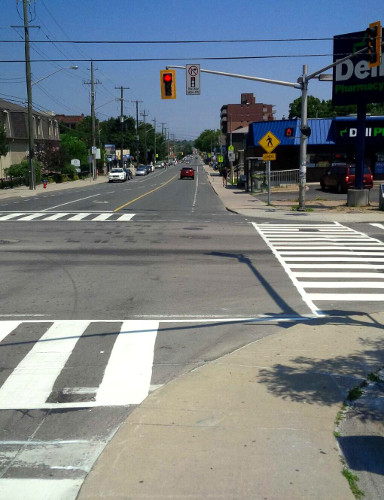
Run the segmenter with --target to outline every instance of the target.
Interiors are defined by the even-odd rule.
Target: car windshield
[[[147,168],[144,166],[140,166],[136,169],[139,170],[144,170]]]
[[[115,168],[110,171],[113,173],[119,173],[123,172],[123,169],[119,168]]]

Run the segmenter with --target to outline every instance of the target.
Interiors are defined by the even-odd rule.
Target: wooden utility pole
[[[23,0],[24,29],[25,50],[26,70],[27,101],[28,101],[27,107],[28,121],[28,145],[29,153],[28,158],[29,180],[29,190],[36,190],[36,180],[33,160],[34,154],[34,141],[33,118],[32,95],[31,68],[30,58],[29,35],[28,13],[27,0]]]
[[[149,114],[144,111],[140,114],[143,116],[144,130],[144,163],[146,164],[148,163],[147,152],[147,142],[146,138],[147,134],[146,125],[146,118],[148,115]]]
[[[124,94],[124,89],[129,89],[129,87],[125,87],[121,86],[120,87],[115,87],[115,89],[119,89],[120,88],[121,93],[120,94],[120,98],[121,106],[120,122],[121,130],[121,154],[120,163],[122,169],[124,167],[123,152],[124,131],[124,114],[123,110]]]

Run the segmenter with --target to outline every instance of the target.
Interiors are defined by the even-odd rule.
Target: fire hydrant
[[[43,179],[43,188],[45,189],[47,186],[47,180],[45,179]]]

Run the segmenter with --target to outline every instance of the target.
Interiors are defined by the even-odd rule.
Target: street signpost
[[[263,155],[263,160],[267,161],[267,174],[268,196],[268,201],[267,203],[269,207],[271,203],[270,194],[270,174],[271,170],[270,161],[272,160],[276,160],[276,154],[272,153],[275,149],[281,142],[270,130],[260,139],[259,143],[262,148],[268,153]]]
[[[228,160],[231,162],[235,161],[235,155],[234,151],[228,151]]]
[[[186,95],[200,95],[200,64],[186,64]]]

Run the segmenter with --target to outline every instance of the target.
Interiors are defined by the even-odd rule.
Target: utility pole
[[[136,103],[136,160],[137,166],[139,163],[139,135],[138,131],[139,117],[139,103],[143,102],[144,101],[140,101],[136,100],[137,101],[130,101]]]
[[[35,191],[36,187],[35,171],[33,162],[34,152],[34,140],[33,119],[32,96],[31,67],[30,58],[29,35],[27,0],[23,0],[24,29],[25,47],[26,73],[27,99],[28,103],[27,107],[28,119],[28,140],[29,154],[28,158],[29,180],[29,189]]]
[[[94,70],[93,61],[91,61],[91,81],[84,81],[84,84],[91,85],[91,139],[92,143],[91,154],[91,176],[94,181],[96,178],[96,138],[95,115],[95,84],[101,84],[100,80],[95,82],[94,77]]]
[[[141,114],[142,117],[143,115],[144,131],[144,163],[146,164],[148,163],[147,152],[147,137],[146,122],[146,118],[148,115],[149,114],[144,111]]]
[[[121,126],[121,156],[120,163],[122,169],[124,166],[123,154],[124,124],[124,119],[123,104],[124,98],[123,93],[124,95],[124,89],[129,89],[129,87],[125,87],[121,86],[119,87],[115,87],[115,89],[120,89],[121,93],[120,97],[121,98],[116,100],[120,100],[121,104],[120,124]]]
[[[157,157],[156,156],[156,118],[155,118],[151,121],[154,122],[154,164],[156,164]]]

